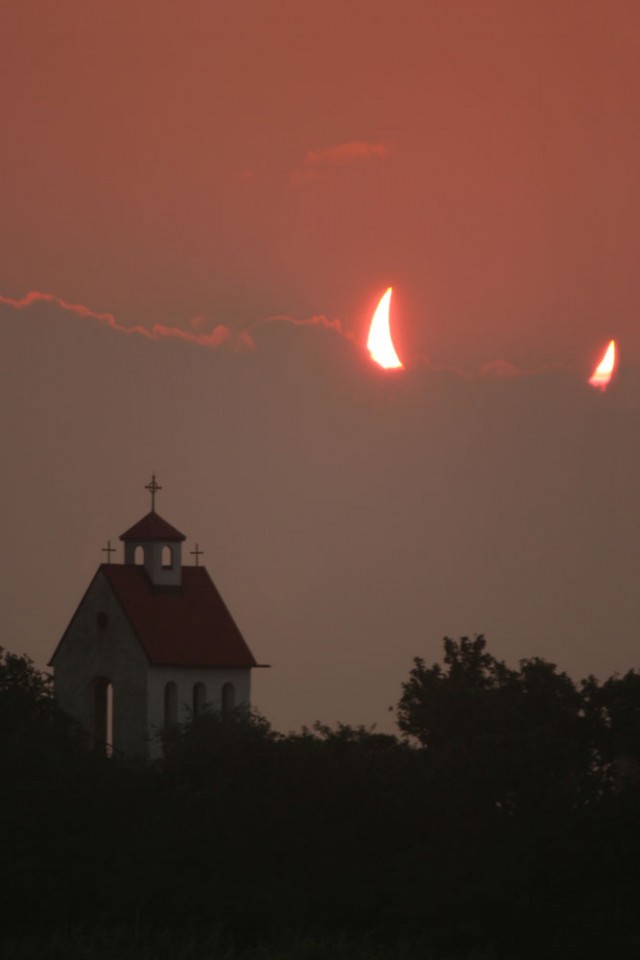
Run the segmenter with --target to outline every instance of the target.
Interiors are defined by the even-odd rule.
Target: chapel
[[[124,547],[123,563],[111,562],[111,540],[105,550],[108,560],[99,566],[51,658],[56,696],[60,707],[84,726],[97,750],[139,758],[161,755],[163,729],[199,714],[206,706],[225,711],[250,704],[251,669],[259,666],[205,567],[198,562],[202,553],[196,542],[193,565],[183,565],[182,548],[186,537],[155,511],[155,497],[161,489],[154,475],[146,488],[151,494],[151,510],[119,537]]]

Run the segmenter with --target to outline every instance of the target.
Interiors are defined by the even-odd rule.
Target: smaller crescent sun
[[[594,371],[588,382],[592,386],[603,391],[606,390],[610,383],[616,366],[616,345],[615,340],[611,340],[608,345],[602,359]]]
[[[382,297],[372,318],[367,341],[367,348],[373,360],[385,369],[396,369],[403,368],[403,364],[398,357],[391,338],[389,322],[389,312],[392,289],[390,286]]]

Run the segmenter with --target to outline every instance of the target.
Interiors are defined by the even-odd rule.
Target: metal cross
[[[109,538],[107,546],[108,547],[102,548],[102,552],[107,552],[107,563],[110,564],[111,562],[111,553],[116,552],[116,548],[112,547]]]
[[[199,566],[199,556],[203,554],[204,552],[199,549],[199,547],[198,543],[196,543],[195,550],[191,551],[190,552],[191,555],[195,555],[196,560],[195,561],[195,566]]]
[[[162,489],[162,487],[156,483],[155,473],[152,474],[151,482],[145,486],[145,489],[150,491],[151,497],[151,512],[155,512],[155,496],[158,491]]]

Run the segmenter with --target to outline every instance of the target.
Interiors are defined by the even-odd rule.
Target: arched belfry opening
[[[103,676],[94,678],[90,685],[90,692],[92,700],[93,736],[93,747],[96,753],[106,756],[112,756],[114,747],[113,733],[114,727],[114,688],[110,680]]]

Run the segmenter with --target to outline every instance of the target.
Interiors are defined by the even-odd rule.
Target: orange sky
[[[485,631],[506,657],[542,654],[577,672],[624,669],[635,655],[636,507],[640,282],[636,262],[640,236],[640,6],[635,2],[476,0],[344,3],[250,2],[223,12],[207,1],[24,0],[1,7],[0,311],[7,368],[2,384],[9,467],[2,481],[12,551],[5,646],[46,660],[92,573],[102,545],[137,519],[147,504],[141,489],[154,468],[167,490],[160,512],[207,548],[206,562],[260,659],[278,664],[259,686],[259,704],[284,726],[318,718],[381,723],[413,656],[437,648],[442,632]],[[381,292],[393,284],[394,341],[408,369],[403,381],[380,378],[363,351],[366,326]],[[584,385],[611,336],[621,345],[618,391],[596,396]],[[480,377],[485,368],[536,373],[500,383]],[[32,290],[51,295],[50,301],[15,307]],[[468,381],[433,369],[461,369]],[[159,340],[120,331],[144,328]]]

